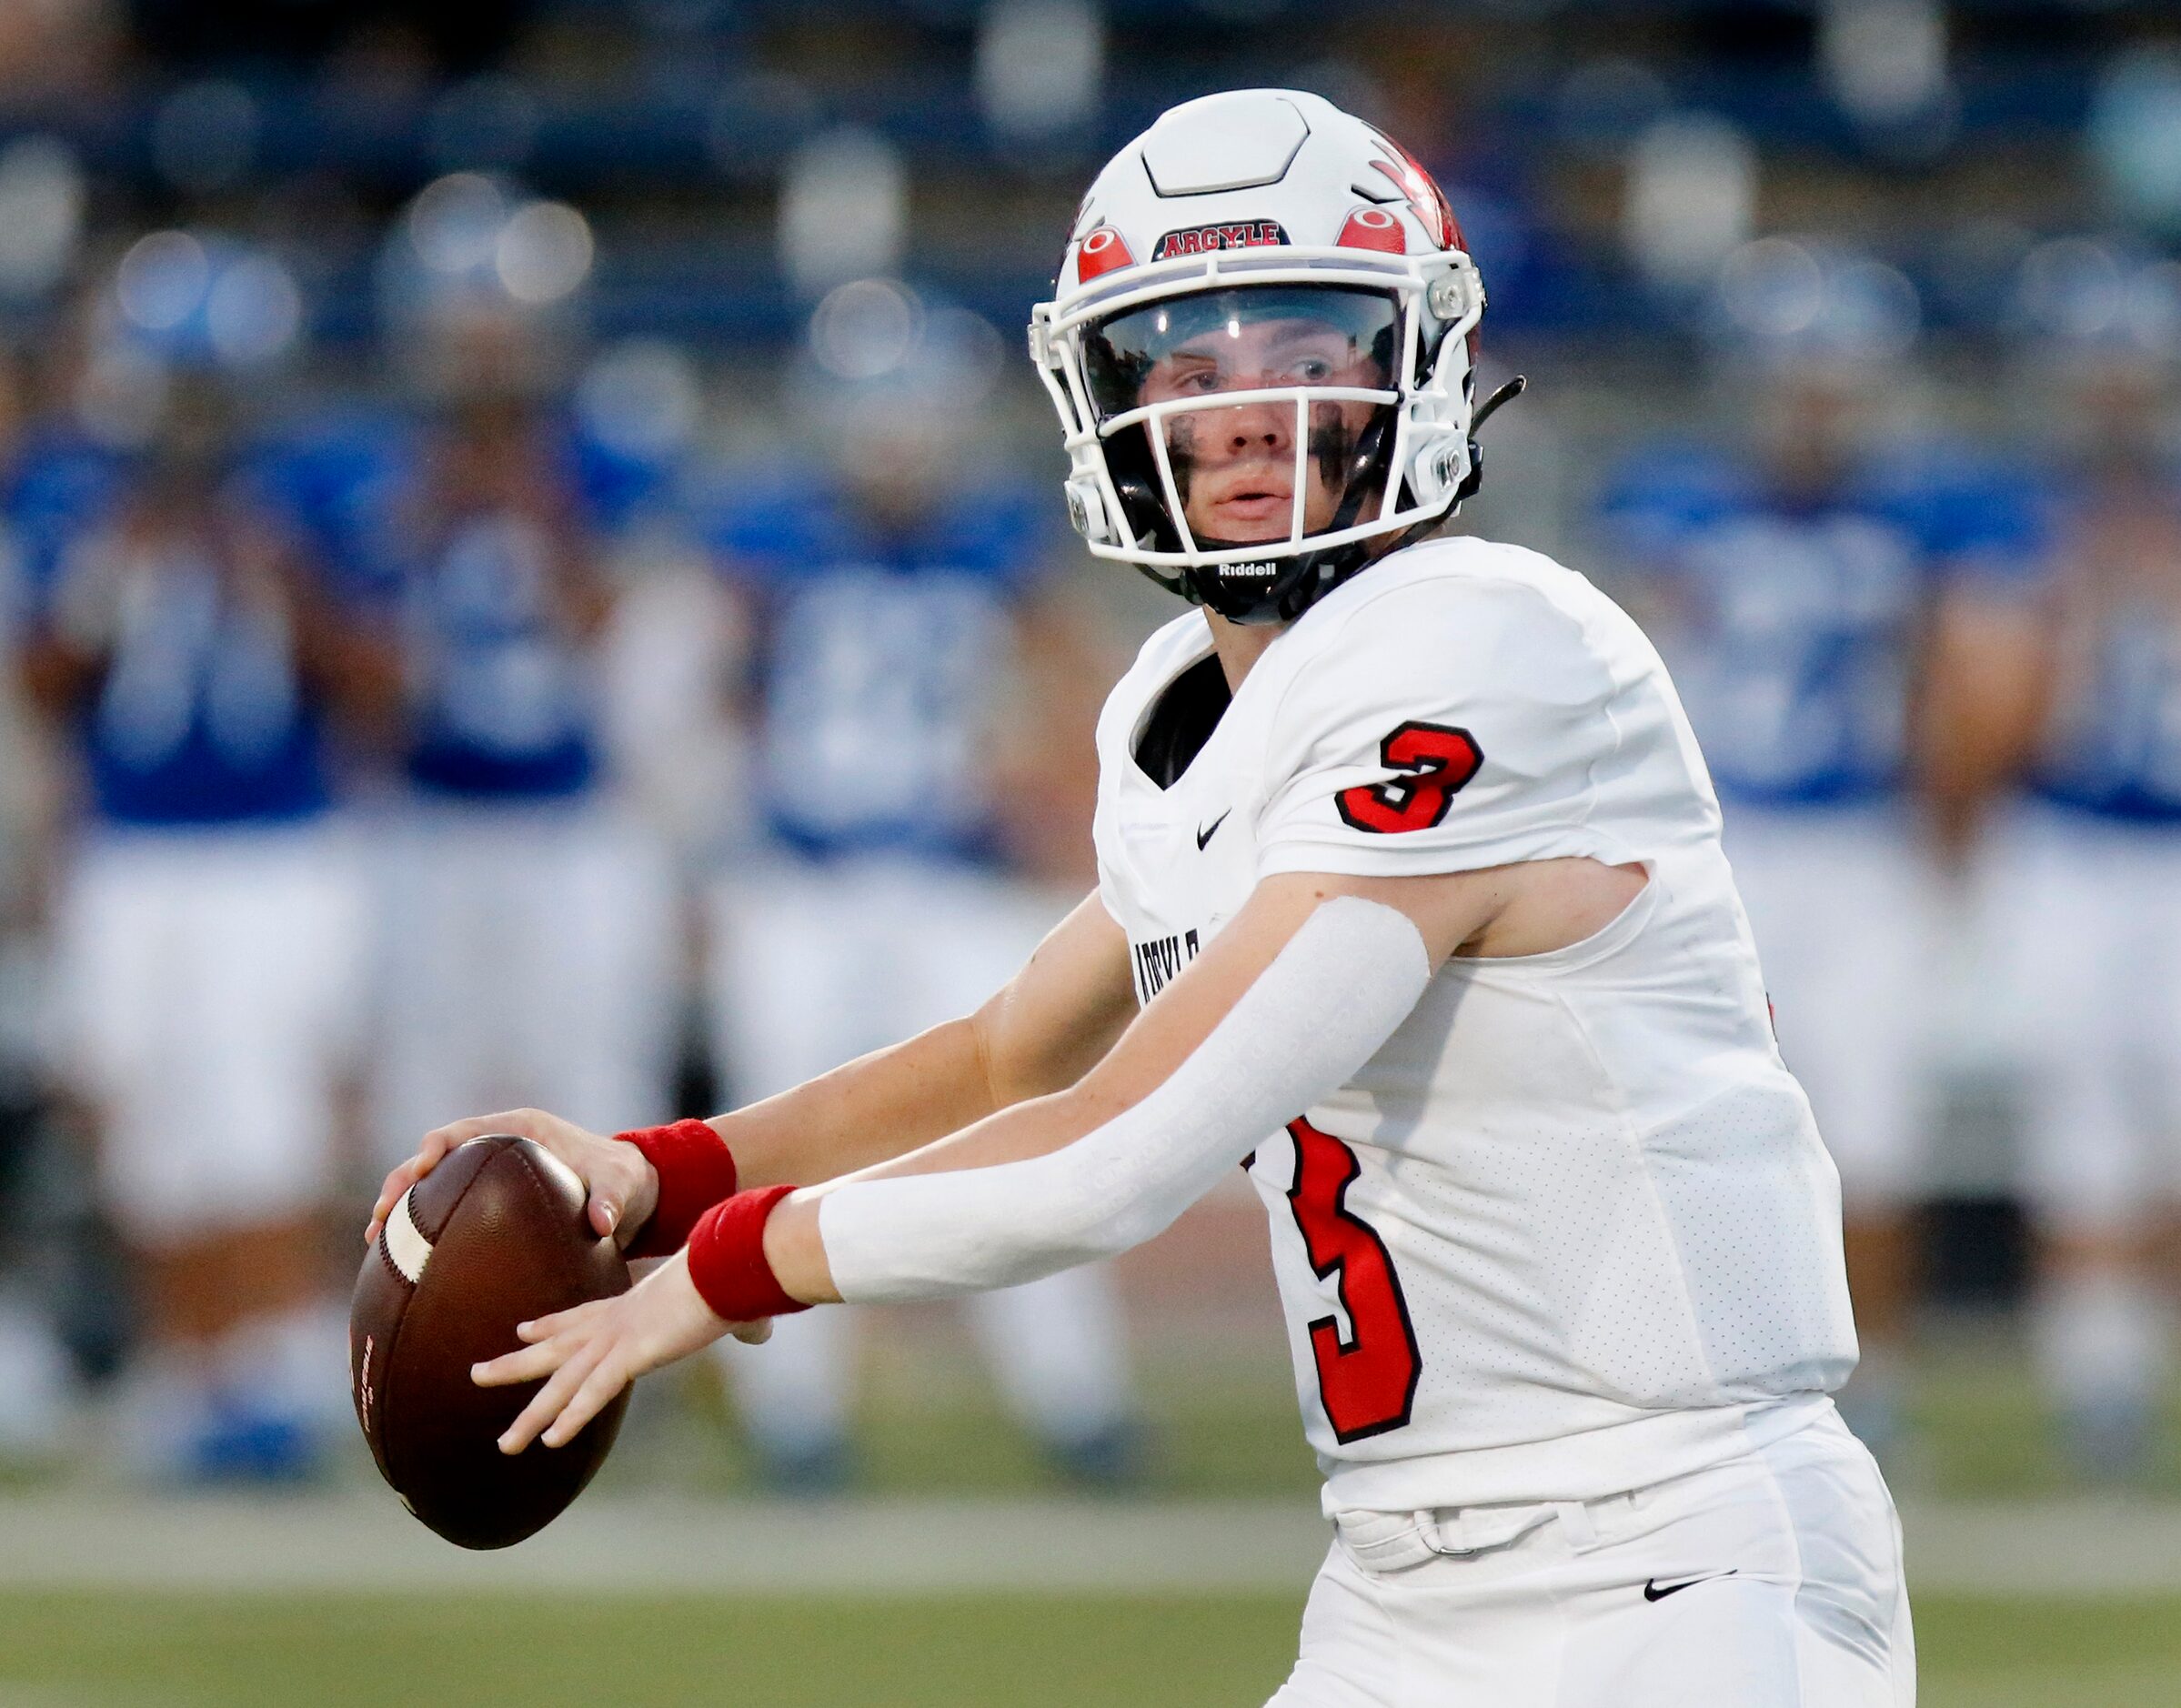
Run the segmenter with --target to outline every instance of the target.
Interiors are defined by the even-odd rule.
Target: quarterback
[[[1914,1701],[1913,1650],[1891,1498],[1827,1397],[1855,1362],[1834,1169],[1772,1038],[1755,954],[1720,845],[1718,804],[1671,683],[1641,631],[1580,577],[1526,549],[1433,533],[1476,483],[1474,363],[1482,288],[1438,187],[1383,135],[1312,95],[1251,90],[1180,105],[1121,153],[1090,187],[1030,344],[1067,434],[1070,507],[1094,556],[1136,565],[1198,606],[1151,637],[1100,722],[1099,887],[980,1011],[732,1115],[605,1139],[533,1110],[452,1124],[388,1178],[375,1224],[455,1142],[493,1130],[533,1136],[585,1176],[596,1229],[667,1260],[627,1295],[523,1326],[524,1346],[477,1369],[483,1383],[548,1379],[500,1444],[562,1443],[635,1375],[784,1312],[839,1301],[911,1301],[1020,1283],[1149,1240],[1238,1165],[1265,1201],[1306,1431],[1321,1462],[1332,1540],[1277,1708],[1897,1705]]]

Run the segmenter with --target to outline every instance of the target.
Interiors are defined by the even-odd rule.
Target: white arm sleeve
[[[980,1169],[842,1183],[820,1200],[819,1227],[836,1288],[847,1302],[916,1301],[1015,1285],[1132,1247],[1159,1233],[1251,1151],[1358,1072],[1415,1006],[1432,976],[1427,949],[1412,921],[1396,909],[1353,896],[1322,902],[1201,1045],[1145,1099],[1072,1143],[1046,1156]]]

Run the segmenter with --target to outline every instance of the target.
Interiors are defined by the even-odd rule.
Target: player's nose
[[[1292,446],[1295,417],[1292,405],[1268,401],[1232,407],[1219,413],[1214,424],[1217,442],[1232,456],[1259,451],[1281,452]]]

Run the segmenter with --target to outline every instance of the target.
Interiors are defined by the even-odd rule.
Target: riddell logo
[[[1187,228],[1168,233],[1160,238],[1153,254],[1154,261],[1222,250],[1289,244],[1288,236],[1278,222],[1270,219],[1238,222]]]

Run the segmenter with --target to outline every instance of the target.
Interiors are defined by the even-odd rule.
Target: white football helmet
[[[1171,589],[1240,622],[1287,621],[1382,551],[1371,542],[1422,532],[1449,516],[1479,476],[1472,432],[1476,334],[1485,294],[1442,193],[1410,154],[1372,127],[1311,93],[1253,89],[1208,96],[1171,108],[1102,169],[1080,209],[1050,301],[1033,309],[1030,354],[1060,416],[1071,464],[1066,488],[1071,518],[1095,555],[1132,564]]]

